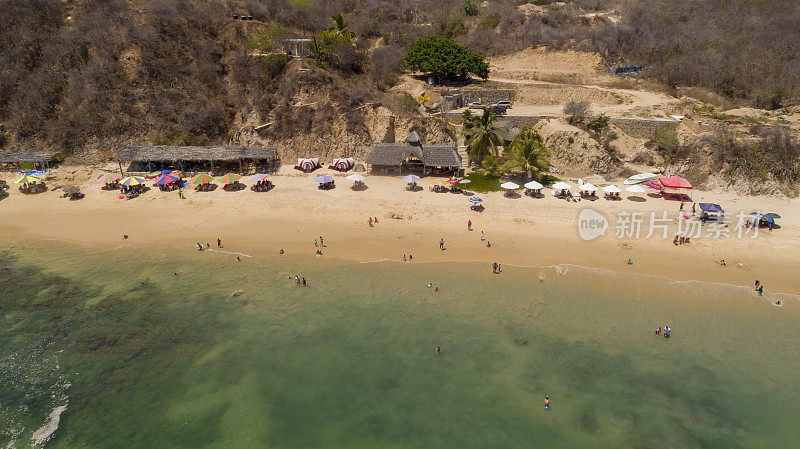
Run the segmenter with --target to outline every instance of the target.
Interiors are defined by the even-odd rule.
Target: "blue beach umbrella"
[[[482,202],[483,200],[480,198],[476,196],[475,196],[468,198],[468,201],[474,204],[478,204]]]
[[[323,175],[316,178],[315,177],[315,182],[320,183],[318,184],[328,183],[333,181],[333,177],[327,175]]]

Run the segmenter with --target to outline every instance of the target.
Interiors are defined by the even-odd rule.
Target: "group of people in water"
[[[671,333],[671,328],[668,326],[664,326],[662,330],[662,327],[658,327],[654,334],[657,336],[661,336],[662,334],[664,338],[669,338]]]
[[[497,262],[493,262],[492,264],[492,268],[493,274],[499,274],[501,271],[500,263],[499,265]]]

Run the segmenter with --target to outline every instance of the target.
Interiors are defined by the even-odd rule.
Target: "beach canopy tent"
[[[48,169],[50,163],[60,159],[60,153],[56,152],[19,151],[13,152],[0,152],[0,166],[9,164],[16,168],[23,170],[32,170],[36,169],[37,165],[41,168]]]
[[[614,185],[609,185],[604,187],[603,186],[602,190],[607,193],[620,193],[621,191],[622,190],[618,187]]]
[[[326,175],[322,175],[315,178],[315,182],[319,184],[323,184],[332,182],[334,179],[330,176]]]
[[[420,177],[416,175],[412,174],[410,174],[402,178],[403,181],[407,183],[414,183],[419,181],[420,179]]]
[[[502,183],[500,187],[506,190],[514,190],[519,189],[520,186],[518,184],[511,182]]]
[[[298,158],[297,165],[293,168],[304,173],[310,173],[320,168],[319,159],[317,158]]]
[[[377,142],[366,159],[366,163],[370,166],[372,172],[384,172],[393,171],[400,174],[404,169],[424,173],[442,173],[460,168],[462,163],[462,158],[458,153],[455,145],[433,144],[423,144],[417,132],[412,130],[404,143],[391,143]]]
[[[674,176],[666,178],[658,178],[659,183],[660,182],[664,189],[670,189],[676,191],[680,191],[680,189],[691,189],[694,187],[687,180],[675,174]]]
[[[580,185],[580,190],[588,192],[595,192],[599,189],[596,186],[590,183],[585,183]]]
[[[543,185],[535,181],[531,181],[527,183],[523,186],[527,189],[534,190],[539,190],[543,188]]]
[[[355,167],[355,160],[352,158],[337,158],[332,161],[332,164],[327,168],[341,172],[345,172]]]
[[[558,181],[551,186],[552,189],[559,190],[567,190],[571,188],[570,184],[567,183],[562,181]]]
[[[699,204],[701,211],[709,213],[722,213],[724,212],[720,205],[713,203],[699,203]]]
[[[239,170],[243,171],[243,163],[265,164],[272,168],[279,162],[277,151],[274,147],[224,146],[173,146],[151,145],[129,145],[118,149],[117,160],[122,171],[122,162],[130,162],[129,171],[140,172],[156,170],[165,165],[175,163],[183,172],[183,167],[188,164],[202,164],[209,163],[213,172],[215,163],[220,164],[234,162],[238,162]]]
[[[345,178],[352,181],[361,182],[365,181],[366,178],[363,176],[359,174],[353,174],[348,176]]]
[[[724,217],[724,212],[721,206],[717,204],[713,203],[699,203],[701,211],[701,220],[708,221],[721,221]]]
[[[469,198],[468,197],[468,201],[474,204],[478,204],[482,202],[483,200],[480,198],[476,196],[474,196]]]

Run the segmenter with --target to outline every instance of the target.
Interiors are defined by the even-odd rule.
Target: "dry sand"
[[[525,266],[571,264],[615,271],[664,276],[681,281],[695,280],[750,286],[756,278],[764,283],[768,292],[798,293],[800,260],[800,204],[798,200],[736,196],[726,193],[694,191],[691,196],[697,201],[720,203],[732,217],[739,211],[772,211],[783,215],[778,222],[783,228],[770,232],[762,229],[757,239],[737,239],[733,228],[729,239],[694,238],[691,244],[678,247],[660,237],[644,238],[648,230],[645,222],[640,239],[615,237],[617,214],[623,211],[651,213],[666,211],[675,219],[680,203],[645,196],[644,201],[629,198],[616,202],[601,199],[576,204],[553,198],[545,188],[545,198],[507,198],[498,192],[483,195],[486,212],[471,212],[465,195],[431,193],[425,178],[420,184],[426,190],[411,193],[397,176],[367,176],[368,191],[353,191],[344,176],[324,169],[306,176],[285,167],[271,178],[277,187],[268,193],[245,191],[186,192],[186,200],[179,199],[177,193],[154,189],[133,200],[118,200],[118,192],[104,191],[92,181],[101,171],[62,166],[54,172],[55,178],[49,185],[82,183],[87,198],[76,202],[61,197],[60,190],[24,196],[13,183],[10,197],[0,201],[0,246],[19,240],[53,238],[93,247],[116,248],[140,244],[173,244],[177,251],[195,251],[194,244],[223,239],[226,251],[259,257],[276,256],[280,248],[292,255],[313,259],[315,238],[325,237],[324,257],[362,262],[388,259],[400,262],[404,254],[413,254],[415,263],[470,261]],[[604,213],[611,221],[606,236],[586,243],[577,234],[577,214],[587,206]],[[332,191],[317,191],[313,178],[322,173],[334,175],[338,186]],[[367,225],[368,216],[380,220],[373,229]],[[445,239],[446,251],[438,250],[439,238]],[[479,239],[483,230],[491,248]],[[466,220],[472,220],[474,231],[467,231]],[[719,267],[719,259],[726,259],[728,267]],[[5,172],[2,178],[8,180],[14,176]],[[675,223],[670,225],[670,236],[674,233]],[[631,257],[634,265],[624,263]],[[123,233],[131,237],[123,242]]]

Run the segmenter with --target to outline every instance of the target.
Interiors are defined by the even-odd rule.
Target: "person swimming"
[[[663,329],[659,326],[655,332],[655,336],[656,334],[657,336],[661,334],[662,330]]]
[[[664,328],[664,338],[669,338],[670,336],[671,331],[670,327],[666,326]]]
[[[544,401],[544,407],[545,409],[549,409],[550,402],[549,397],[550,396],[546,395]]]
[[[435,354],[439,354],[443,352],[442,348],[439,346],[437,346],[435,350]]]

